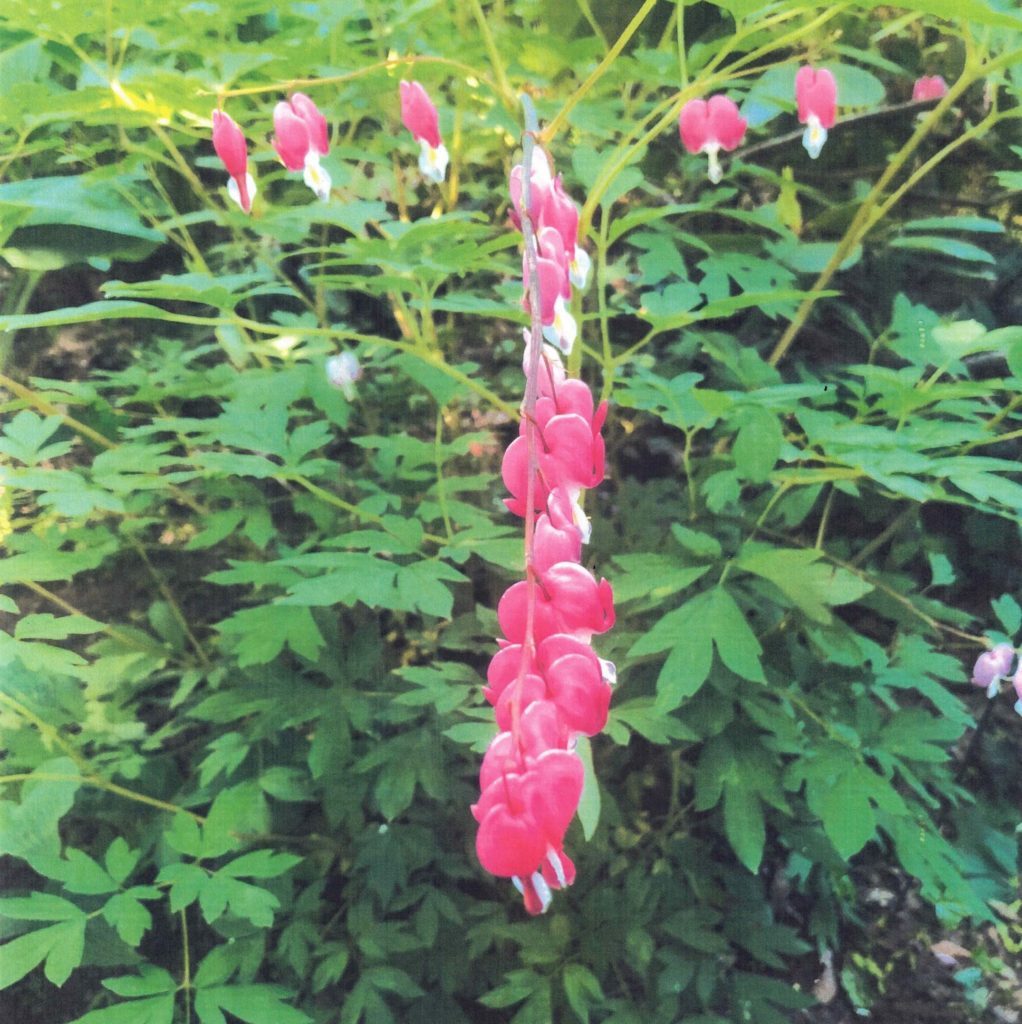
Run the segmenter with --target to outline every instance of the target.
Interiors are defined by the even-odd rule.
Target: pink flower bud
[[[402,118],[403,124],[412,134],[416,141],[424,140],[435,149],[441,145],[437,110],[421,84],[415,81],[401,81],[400,88]]]
[[[923,76],[916,80],[913,87],[912,101],[928,101],[940,99],[948,92],[947,84],[943,77],[939,75]]]
[[[448,153],[441,140],[437,110],[420,83],[413,81],[401,81],[400,86],[402,121],[420,146],[419,166],[423,175],[439,184],[444,178],[449,157]]]
[[[707,100],[695,99],[686,103],[679,114],[679,133],[684,146],[689,153],[706,153],[709,158],[709,178],[714,183],[719,183],[723,174],[717,157],[720,150],[732,151],[742,143],[748,123],[740,114],[737,106],[728,96],[716,95]]]
[[[251,211],[251,205],[256,192],[255,183],[248,171],[247,145],[242,131],[230,116],[221,110],[213,110],[212,115],[212,140],[215,151],[225,167],[231,179],[228,188],[231,198],[247,213]]]
[[[1014,710],[1020,715],[1022,715],[1022,658],[1012,679],[1012,684],[1018,699],[1014,706]]]
[[[812,159],[817,158],[827,138],[827,130],[834,126],[836,115],[837,86],[833,75],[828,69],[816,69],[807,65],[800,68],[795,78],[795,87],[799,122],[807,125],[803,138],[803,144]]]

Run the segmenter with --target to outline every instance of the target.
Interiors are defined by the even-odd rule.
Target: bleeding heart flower
[[[939,75],[923,76],[916,80],[913,87],[912,101],[927,101],[940,99],[948,92],[948,86],[943,77]]]
[[[229,115],[220,110],[213,110],[212,115],[212,140],[215,151],[225,167],[230,177],[228,193],[232,200],[237,203],[244,212],[249,213],[257,190],[254,180],[248,172],[247,144],[240,128]]]
[[[354,383],[361,379],[363,371],[355,355],[348,350],[328,359],[326,363],[326,372],[330,384],[342,391],[348,401],[353,401],[355,397]]]
[[[302,170],[304,181],[321,200],[326,201],[330,196],[331,181],[329,175],[320,166],[320,157],[325,156],[329,149],[327,122],[311,99],[303,94],[297,92],[290,101],[277,103],[274,112],[274,133],[273,145],[285,167],[290,170]]]
[[[546,203],[548,194],[552,186],[552,174],[549,161],[544,151],[537,146],[532,151],[530,186],[530,215],[534,228],[538,228],[540,216]],[[522,203],[524,169],[520,164],[513,167],[509,179],[509,193],[511,201],[509,216],[516,229],[521,230],[520,208]]]
[[[438,184],[444,181],[449,155],[441,140],[437,110],[422,85],[415,81],[401,81],[400,88],[402,122],[420,145],[419,167],[424,176]]]
[[[559,174],[542,195],[541,225],[552,228],[560,235],[567,258],[569,278],[572,284],[581,289],[585,288],[591,264],[589,256],[578,244],[579,211],[573,200],[569,197],[564,189],[561,177]]]
[[[827,130],[834,126],[836,115],[837,86],[833,75],[828,69],[816,69],[808,65],[800,68],[795,78],[795,87],[799,122],[807,125],[803,138],[803,144],[811,158],[817,159],[827,137]]]
[[[715,184],[721,180],[723,172],[718,158],[720,150],[732,151],[740,145],[744,137],[747,126],[746,120],[742,118],[734,101],[724,95],[715,95],[708,100],[698,99],[691,100],[684,105],[679,116],[679,133],[684,146],[689,153],[706,153],[709,159],[708,178]]]
[[[1010,674],[1015,651],[1011,644],[1001,643],[980,655],[975,662],[971,682],[976,686],[986,689],[988,697],[992,698],[996,696],[999,691],[1001,681]]]

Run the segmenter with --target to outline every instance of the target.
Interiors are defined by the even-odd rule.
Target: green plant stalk
[[[510,107],[516,106],[515,95],[508,80],[505,69],[488,22],[482,8],[480,0],[470,0],[470,5],[486,49],[499,91],[506,105]]]
[[[187,815],[200,825],[207,821],[204,816],[169,802],[124,787],[91,773],[79,775],[60,773],[41,772],[37,772],[0,775],[0,785],[28,781],[41,781],[72,782],[106,791],[132,801],[150,806],[169,813]]]
[[[572,95],[538,137],[541,144],[548,145],[557,135],[566,121],[568,116],[577,104],[585,98],[599,80],[606,72],[642,24],[646,17],[656,4],[658,0],[645,0],[642,6],[622,32],[614,44],[594,70]],[[473,0],[477,5],[479,0]]]
[[[888,186],[922,142],[932,131],[941,117],[967,88],[980,76],[981,68],[970,69],[967,64],[966,69],[944,97],[921,122],[912,135],[891,160],[860,206],[827,264],[809,290],[810,295],[802,301],[793,320],[778,341],[768,359],[770,365],[775,366],[785,356],[808,317],[818,298],[818,293],[825,289],[842,263],[875,224],[920,177],[966,141],[976,135],[976,129],[986,125],[988,118],[946,146],[920,168],[884,202],[880,200]]]
[[[435,429],[434,446],[434,458],[437,477],[437,496],[448,541],[453,538],[454,532],[450,516],[446,485],[443,470],[442,448],[443,438],[443,407],[438,406]]]
[[[686,0],[675,0],[675,12],[677,44],[679,68],[679,83],[683,90],[688,86],[687,56],[684,23],[684,11],[686,4]]]
[[[105,624],[100,628],[102,632],[121,643],[145,652],[176,660],[173,652],[168,648],[154,642],[150,643],[138,639],[130,634],[125,633],[115,626]],[[76,607],[33,580],[15,580],[16,584],[26,587],[69,614],[89,618]]]
[[[181,924],[182,950],[182,979],[180,987],[184,994],[185,1008],[185,1018],[186,1024],[190,1024],[191,1018],[191,987],[192,989],[189,937],[187,919],[187,908],[183,908],[179,911]]]
[[[136,552],[154,581],[161,595],[167,603],[175,620],[195,652],[197,657],[203,666],[209,668],[211,663],[202,646],[192,631],[178,601],[168,585],[152,564],[142,545],[134,535],[127,534],[128,543]]]
[[[325,502],[343,510],[361,521],[374,523],[389,533],[383,523],[382,517],[374,513],[367,512],[348,502],[338,496],[314,483],[307,478],[300,474],[287,473],[274,478],[281,482],[293,482]],[[449,539],[424,531],[423,538],[437,545],[445,545]]]
[[[37,729],[44,739],[60,749],[71,758],[83,773],[87,773],[90,767],[86,758],[68,741],[61,735],[58,729],[38,716],[18,700],[0,692],[0,705],[4,705],[21,718],[28,722]]]
[[[575,0],[585,19],[601,43],[605,51],[609,49],[609,43],[606,36],[594,15],[590,5],[589,0]]]
[[[81,436],[89,439],[99,446],[109,450],[115,449],[118,445],[90,427],[74,418],[62,412],[54,405],[41,395],[0,372],[0,386],[46,415],[59,417],[63,423]]]
[[[38,283],[41,279],[43,272],[33,270],[24,272],[20,277],[16,279],[17,283],[6,293],[0,306],[0,311],[4,315],[21,315],[25,311]],[[0,336],[0,372],[6,371],[10,354],[13,348],[15,337],[14,333],[5,333]]]

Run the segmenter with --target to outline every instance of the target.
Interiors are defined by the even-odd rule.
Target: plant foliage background
[[[810,1003],[822,956],[846,1006],[867,1007],[884,992],[892,965],[871,952],[877,885],[922,905],[935,935],[962,926],[987,937],[959,981],[979,1013],[1018,952],[1019,723],[1006,696],[990,703],[966,678],[985,640],[1019,642],[1020,574],[1022,19],[1012,2],[806,3],[390,2],[11,2],[0,14],[0,282],[3,286],[0,703],[1,984],[10,1019],[91,1024],[569,1021],[781,1024]],[[614,582],[619,625],[599,646],[621,678],[573,840],[580,878],[544,919],[526,920],[511,893],[480,871],[472,849],[475,772],[493,727],[479,687],[496,631],[495,598],[520,571],[520,536],[500,502],[499,451],[513,433],[520,388],[520,262],[505,183],[519,144],[518,89],[534,95],[551,157],[578,200],[596,282],[575,306],[584,327],[571,366],[611,400],[607,483],[594,495],[592,560]],[[320,205],[280,167],[268,143],[272,107],[292,86],[309,91],[332,125],[332,201]],[[716,188],[679,145],[675,125],[683,101],[723,90],[741,103],[751,133]],[[420,79],[436,99],[453,166],[442,187],[421,180],[397,107],[400,78]],[[815,164],[799,146],[791,82],[806,59],[835,70],[843,118]],[[247,133],[261,191],[251,220],[225,201],[224,174],[209,145],[209,112],[220,100]],[[353,350],[365,371],[350,402],[326,381],[325,358]],[[940,104],[906,105],[915,77],[938,72],[952,85]]]

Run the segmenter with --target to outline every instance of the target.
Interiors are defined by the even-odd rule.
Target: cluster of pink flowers
[[[530,205],[529,216],[535,230],[538,248],[539,306],[544,338],[565,354],[570,353],[577,335],[577,324],[568,309],[573,286],[584,290],[588,279],[591,261],[578,239],[579,210],[566,192],[560,175],[554,177],[545,154],[539,148],[535,151],[530,177]],[[515,226],[521,229],[520,208],[523,195],[523,167],[517,164],[512,170],[509,183],[511,206],[510,216]],[[525,284],[522,308],[531,309],[528,274],[523,253],[523,276]]]
[[[1018,698],[1015,705],[1015,711],[1022,715],[1022,657],[1013,675],[1011,669],[1016,653],[1015,647],[1007,643],[1000,643],[978,657],[973,669],[972,684],[985,690],[991,700],[999,694],[1002,682],[1010,677],[1012,685]]]
[[[273,113],[274,133],[272,144],[284,166],[290,171],[302,171],[305,182],[320,200],[328,201],[331,189],[331,178],[319,161],[329,152],[329,133],[326,119],[312,99],[302,93],[294,93],[289,100],[278,102]],[[424,175],[439,183],[443,180],[448,160],[447,152],[440,138],[436,109],[419,82],[400,83],[402,120],[422,148],[420,167]],[[214,149],[229,174],[228,191],[230,198],[249,214],[257,190],[255,182],[249,171],[247,143],[240,127],[226,112],[219,109],[212,112],[212,138]]]
[[[719,160],[720,151],[733,151],[743,142],[747,124],[734,101],[724,95],[714,95],[707,100],[695,98],[684,105],[679,116],[679,134],[687,152],[707,154],[709,163],[708,178],[715,184],[721,180],[723,172]],[[806,64],[798,70],[795,80],[795,91],[798,121],[806,126],[802,142],[810,158],[817,159],[826,141],[828,130],[835,125],[837,110],[837,86],[833,75],[828,69],[818,69]],[[942,98],[947,92],[947,83],[939,76],[922,76],[914,84],[912,99],[918,103]]]
[[[596,578],[580,564],[582,546],[589,538],[589,523],[579,503],[582,490],[599,485],[604,475],[604,443],[600,432],[606,415],[606,402],[596,407],[589,387],[580,380],[567,378],[557,350],[526,334],[525,369],[532,408],[526,404],[518,437],[507,447],[501,473],[511,496],[505,502],[510,511],[525,519],[527,577],[509,587],[498,604],[498,619],[503,635],[488,668],[485,696],[493,706],[500,730],[484,756],[480,774],[481,798],[471,809],[479,825],[475,847],[482,866],[494,875],[512,879],[530,915],[546,911],[553,891],[573,883],[575,866],[564,850],[564,836],[581,798],[584,772],[574,746],[577,735],[593,736],[605,727],[615,673],[613,665],[597,656],[591,645],[592,636],[609,630],[615,619],[611,584]],[[559,300],[571,269],[584,265],[577,240],[578,213],[538,149],[530,178],[529,210],[524,210],[522,168],[517,166],[510,182],[517,223],[528,216],[535,238],[540,294],[534,297],[546,326],[549,288]]]

